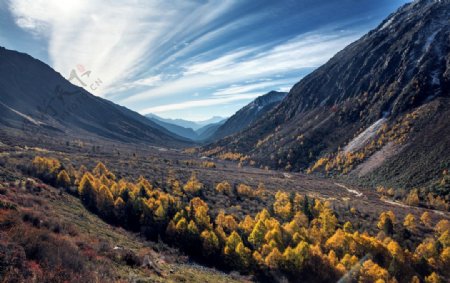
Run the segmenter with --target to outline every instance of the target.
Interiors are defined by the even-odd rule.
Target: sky
[[[0,46],[26,53],[46,63],[72,82],[83,87],[95,95],[105,98],[143,114],[153,113],[166,118],[179,118],[196,121],[208,119],[213,116],[228,117],[257,97],[272,90],[287,91],[303,77],[324,63],[340,50],[380,24],[384,18],[408,1],[402,0],[165,0],[0,0]]]

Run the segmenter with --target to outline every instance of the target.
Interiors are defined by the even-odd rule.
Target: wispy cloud
[[[163,53],[178,48],[177,44],[191,34],[210,24],[214,19],[231,7],[232,1],[222,1],[218,3],[206,3],[198,6],[195,2],[185,1],[177,3],[166,1],[123,0],[119,1],[84,0],[72,1],[46,0],[10,0],[9,6],[18,26],[49,39],[49,54],[52,65],[58,71],[67,76],[72,68],[77,64],[82,64],[101,76],[105,84],[103,90],[114,85],[118,86],[136,79],[135,75],[152,63],[158,61]],[[105,94],[100,91],[99,95]]]
[[[225,104],[236,101],[243,100],[254,99],[262,94],[258,92],[253,93],[248,93],[218,98],[212,98],[200,100],[192,100],[180,103],[176,103],[147,108],[140,111],[143,115],[151,113],[162,113],[175,110],[179,110],[195,108],[206,107]]]
[[[214,87],[222,87],[248,80],[252,80],[269,77],[279,74],[307,68],[315,68],[327,61],[333,55],[339,50],[349,43],[357,38],[358,34],[351,32],[344,34],[327,34],[323,33],[303,35],[276,46],[268,50],[252,47],[227,54],[221,57],[208,61],[187,62],[184,71],[180,77],[163,82],[158,86],[137,94],[129,96],[122,101],[122,103],[130,103],[142,101],[152,98],[183,92],[187,93],[192,92],[199,88]],[[224,92],[218,91],[216,95],[224,94]]]
[[[48,63],[65,77],[80,63],[104,82],[94,93],[141,112],[157,111],[180,115],[173,110],[191,109],[203,109],[204,114],[212,109],[225,111],[211,106],[225,105],[239,107],[251,99],[272,89],[287,90],[304,75],[325,62],[335,53],[367,31],[368,27],[362,27],[364,23],[377,23],[372,12],[377,8],[380,19],[405,0],[381,0],[375,5],[372,0],[363,0],[352,3],[340,3],[330,0],[318,1],[273,1],[261,2],[233,0],[213,1],[91,0],[64,1],[57,0],[7,0],[0,5],[12,15],[16,26],[32,34],[40,51],[44,40],[48,53]],[[0,31],[1,37],[9,33]]]

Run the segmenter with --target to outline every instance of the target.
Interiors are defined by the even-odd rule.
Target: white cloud
[[[233,1],[208,2],[203,4],[189,1],[174,2],[164,1],[125,0],[118,1],[89,0],[64,1],[58,0],[10,0],[9,8],[19,27],[49,39],[49,56],[53,67],[67,77],[76,64],[83,64],[104,82],[101,92],[96,94],[103,95],[104,91],[114,86],[120,86],[133,80],[138,72],[149,68],[147,63],[159,60],[162,53],[167,51],[167,47],[183,40],[189,36],[197,34],[202,27],[207,26],[217,17],[227,11],[232,6]],[[180,48],[188,47],[184,41]]]
[[[9,0],[9,9],[15,18],[16,24],[23,29],[48,40],[50,64],[66,77],[77,64],[82,64],[104,83],[94,94],[122,99],[117,102],[136,110],[146,108],[140,112],[157,112],[225,104],[235,101],[254,98],[269,88],[285,90],[299,79],[304,69],[321,65],[346,45],[357,38],[358,34],[347,31],[337,34],[331,31],[319,30],[281,42],[277,45],[256,43],[250,46],[228,45],[223,40],[232,31],[258,21],[267,11],[251,13],[228,20],[216,21],[242,2],[237,0],[207,1],[89,0]],[[149,107],[158,103],[159,97],[173,97],[178,103]],[[211,41],[221,39],[221,44],[211,46]],[[208,90],[211,97],[200,100]],[[289,72],[291,80],[281,77]],[[294,82],[292,73],[299,73]],[[180,102],[185,99],[196,99],[192,101]]]
[[[193,100],[180,103],[176,103],[147,108],[138,112],[144,115],[151,113],[161,113],[175,110],[179,110],[204,107],[226,104],[235,101],[253,99],[261,95],[260,91],[254,93],[248,93],[230,96],[217,98],[211,98],[200,100]]]
[[[292,80],[287,79],[284,79],[280,80],[274,80],[252,83],[251,83],[243,85],[233,85],[229,87],[223,88],[218,90],[213,93],[214,96],[226,96],[238,94],[247,92],[252,91],[265,89],[277,86],[284,85],[289,83],[293,83]]]
[[[300,36],[268,50],[264,47],[257,48],[251,47],[233,52],[216,59],[203,61],[187,62],[185,67],[185,71],[181,77],[163,82],[158,86],[132,96],[125,98],[121,103],[134,103],[162,96],[185,92],[194,92],[200,88],[213,87],[224,87],[241,82],[245,80],[253,80],[271,76],[275,76],[281,73],[304,69],[306,68],[317,67],[324,63],[338,51],[357,38],[358,34],[350,33],[337,35],[323,31],[317,33]]]

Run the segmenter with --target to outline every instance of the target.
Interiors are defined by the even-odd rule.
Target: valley
[[[0,57],[0,283],[25,282],[245,282],[442,283],[450,281],[450,0],[381,1],[371,2],[296,1],[264,3],[258,8],[248,1],[224,2],[220,5],[206,1],[139,2],[123,0],[94,9],[82,1],[72,5],[37,1],[33,9],[19,0],[10,0],[7,5],[0,2],[1,25],[10,25],[11,33],[0,32]],[[94,90],[81,80],[90,78],[91,68],[102,70]],[[99,34],[91,38],[91,30],[76,31],[84,20]],[[67,80],[63,68],[73,68]],[[89,67],[76,62],[90,59]],[[79,73],[79,85],[71,81]],[[67,27],[72,18],[78,24]],[[34,56],[14,50],[27,50]]]

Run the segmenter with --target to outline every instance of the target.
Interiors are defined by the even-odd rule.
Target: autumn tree
[[[85,206],[92,210],[95,210],[97,205],[96,204],[96,195],[97,193],[95,188],[93,184],[93,177],[88,173],[86,173],[81,180],[78,188],[78,192],[81,200]]]
[[[413,189],[408,195],[405,201],[406,204],[412,206],[418,206],[420,201],[418,191],[417,189]]]
[[[374,262],[370,259],[364,262],[360,271],[359,281],[362,282],[375,282],[380,279],[384,280],[384,282],[387,282],[388,278],[388,274],[387,270],[383,268]]]
[[[406,215],[403,223],[404,227],[412,231],[416,229],[416,225],[415,221],[416,221],[415,217],[410,213]]]
[[[217,216],[215,221],[216,225],[221,226],[227,234],[238,229],[238,224],[234,217],[231,215],[225,215],[223,211],[221,211]]]
[[[202,251],[204,255],[208,256],[214,254],[218,251],[219,247],[219,240],[214,231],[211,231],[205,230],[201,233],[200,237],[202,241]]]
[[[255,224],[255,222],[251,216],[250,215],[246,215],[243,220],[239,223],[239,228],[247,235],[249,235],[252,231]]]
[[[241,256],[238,252],[237,249],[240,244],[243,244],[242,239],[236,231],[233,231],[227,239],[225,245],[224,250],[224,254],[226,258],[226,262],[227,262],[229,266],[236,268],[240,268],[239,267],[241,263]]]
[[[203,185],[197,178],[195,173],[192,173],[191,177],[190,178],[183,188],[184,191],[189,194],[196,195],[202,190],[203,186]]]
[[[112,195],[110,191],[106,186],[102,185],[99,190],[97,194],[97,200],[96,198],[97,208],[100,215],[101,215],[108,220],[112,220],[114,216],[114,200]]]
[[[67,188],[71,185],[71,181],[69,176],[67,172],[63,169],[58,173],[56,182],[59,187]]]
[[[293,273],[297,273],[301,272],[303,268],[305,263],[309,256],[309,246],[307,242],[303,241],[301,241],[295,248],[287,247],[285,250],[283,254],[283,259],[285,266],[285,268],[289,271]]]
[[[327,237],[333,234],[336,228],[337,223],[337,219],[333,212],[330,208],[326,207],[324,207],[320,213],[319,216],[318,220],[320,224],[320,229],[323,234]]]
[[[99,177],[103,175],[107,175],[109,171],[108,170],[105,165],[101,162],[98,162],[96,166],[93,170],[92,173],[95,175],[93,176]]]
[[[432,220],[429,212],[427,211],[426,211],[421,215],[420,219],[422,223],[423,224],[428,227],[430,227],[432,224]]]
[[[275,214],[283,220],[285,221],[289,219],[292,215],[292,206],[288,193],[278,191],[275,196],[275,201],[273,205],[273,209]]]
[[[263,244],[265,235],[267,232],[267,228],[265,225],[263,220],[259,220],[254,227],[252,231],[249,236],[248,241],[252,244],[255,249],[257,249]]]
[[[352,226],[351,222],[347,221],[347,223],[346,221],[343,227],[343,230],[347,233],[352,233],[353,231],[353,224]]]
[[[271,269],[278,269],[281,265],[283,262],[283,255],[282,255],[277,247],[276,247],[274,248],[273,248],[265,259],[265,264]]]
[[[377,224],[377,227],[381,230],[382,230],[388,235],[392,235],[394,231],[393,228],[394,227],[393,224],[395,220],[395,216],[393,212],[391,211],[387,211],[389,212],[383,212],[380,214],[379,221]]]
[[[433,271],[430,275],[425,278],[425,283],[439,283],[443,282],[438,274],[434,272]]]
[[[121,197],[119,197],[115,200],[114,205],[114,216],[118,223],[124,225],[126,222],[126,212],[125,203]]]
[[[216,189],[217,192],[226,194],[227,195],[231,195],[232,191],[232,187],[231,186],[228,182],[224,181],[222,182],[217,184]]]

